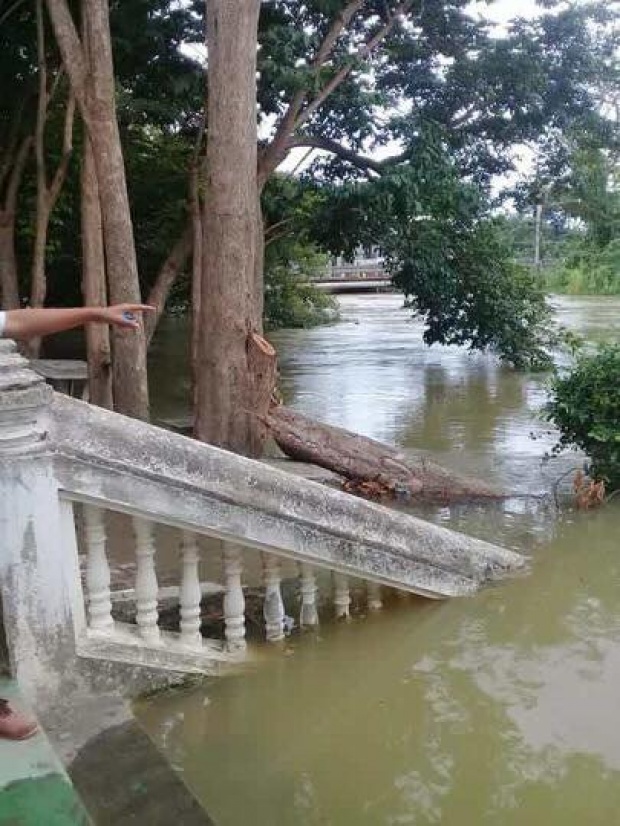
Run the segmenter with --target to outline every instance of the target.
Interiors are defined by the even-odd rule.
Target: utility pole
[[[540,270],[541,264],[541,229],[542,225],[543,203],[539,202],[536,206],[535,227],[535,239],[534,260],[534,264],[537,270]]]

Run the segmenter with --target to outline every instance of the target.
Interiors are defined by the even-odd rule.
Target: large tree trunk
[[[257,239],[255,260],[254,281],[254,295],[255,309],[257,321],[257,327],[262,333],[264,309],[264,293],[265,289],[264,280],[264,266],[265,244],[264,225],[260,190],[257,195],[256,207],[257,225]]]
[[[199,334],[201,321],[201,305],[204,238],[203,237],[203,219],[202,202],[200,197],[201,167],[198,160],[198,147],[190,173],[190,189],[189,196],[192,231],[192,260],[190,306],[190,355],[191,377],[191,409],[195,411],[198,409],[197,395]]]
[[[85,129],[83,156],[81,174],[81,219],[82,241],[82,289],[84,304],[88,306],[105,306],[107,302],[105,264],[99,191],[91,143]],[[92,324],[86,326],[86,342],[87,346],[89,399],[91,403],[113,410],[112,369],[110,334],[108,325]]]
[[[465,500],[502,498],[503,494],[484,482],[460,476],[425,458],[413,459],[400,453],[394,448],[355,433],[318,422],[282,406],[276,406],[262,419],[276,442],[286,455],[295,460],[315,464],[330,470],[353,482],[360,482],[377,486],[377,490],[426,501],[441,502]]]
[[[261,329],[260,309],[257,305],[256,264],[259,230],[258,222],[256,74],[256,46],[260,0],[211,0],[207,3],[208,95],[207,174],[203,236],[204,241],[200,325],[198,333],[195,432],[199,439],[248,455],[259,455],[262,448],[262,432],[255,416],[256,382],[249,356],[251,336]]]
[[[114,78],[107,0],[83,0],[82,13],[87,36],[82,46],[66,0],[46,0],[59,48],[83,119],[91,139],[99,187],[107,268],[109,300],[113,303],[139,303],[141,299],[133,232],[122,151],[116,116]],[[113,389],[115,409],[128,415],[145,419],[149,416],[145,337],[143,333],[115,328],[113,335]]]

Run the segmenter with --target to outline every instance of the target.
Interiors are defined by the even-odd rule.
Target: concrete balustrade
[[[518,554],[230,453],[52,392],[8,341],[0,341],[0,572],[4,625],[13,673],[33,703],[53,703],[63,677],[87,659],[176,672],[214,674],[246,654],[245,558],[260,552],[259,580],[264,598],[262,617],[265,639],[276,642],[283,638],[287,610],[302,628],[318,624],[317,570],[332,573],[334,589],[323,601],[331,600],[333,614],[347,617],[350,612],[350,577],[368,582],[367,607],[372,611],[381,607],[381,585],[434,598],[469,595],[487,582],[527,570],[526,560]],[[123,513],[133,525],[135,584],[123,594],[135,603],[135,623],[114,620],[114,607],[120,597],[111,580],[109,538],[106,534],[106,511]],[[222,541],[221,583],[224,641],[201,635],[201,604],[205,583],[200,582],[201,535]],[[178,529],[180,550],[176,583],[158,587],[157,525]],[[176,598],[180,617],[179,631],[162,630],[159,619],[163,598]],[[282,567],[293,565],[295,605],[285,605]],[[85,558],[84,581],[80,569],[80,552]]]

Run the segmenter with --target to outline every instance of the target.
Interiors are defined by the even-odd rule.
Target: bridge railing
[[[76,656],[178,671],[218,672],[225,663],[235,661],[245,646],[245,584],[258,588],[266,637],[280,639],[287,610],[302,625],[312,624],[316,611],[316,576],[329,578],[333,611],[348,613],[350,577],[370,583],[369,606],[379,605],[378,587],[386,586],[435,598],[469,594],[486,582],[524,568],[524,558],[509,551],[365,501],[265,465],[52,392],[7,341],[0,342],[0,564],[4,625],[14,673],[35,702],[52,702],[64,672],[76,667]],[[201,606],[207,595],[221,598],[222,639],[203,638]],[[158,537],[164,529],[174,535],[178,556],[171,565]],[[162,613],[171,606],[179,613],[177,625],[162,631]],[[124,545],[125,582],[114,580],[119,545]],[[294,598],[285,610],[281,583],[294,583]],[[125,519],[123,531],[113,533],[109,527],[113,520]],[[159,577],[158,555],[169,579]],[[206,538],[221,544],[205,547]]]

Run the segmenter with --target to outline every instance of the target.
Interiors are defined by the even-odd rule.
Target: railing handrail
[[[115,477],[134,480],[136,486],[123,484],[124,502],[130,501],[135,513],[157,519],[156,513],[139,497],[138,481],[163,483],[169,490],[246,508],[253,513],[294,525],[297,530],[320,531],[336,540],[349,541],[401,559],[403,565],[423,564],[479,583],[523,568],[526,560],[518,554],[472,537],[457,533],[401,512],[396,512],[269,466],[142,422],[56,394],[50,409],[50,445],[57,454],[72,463],[61,477],[61,484],[68,494],[84,494],[84,485],[93,492],[99,490],[96,476],[112,471]],[[196,521],[183,523],[181,501],[176,525],[192,530],[201,529]],[[81,487],[72,485],[79,466],[87,465],[89,473],[81,475]],[[105,494],[100,492],[100,503],[105,503]]]

